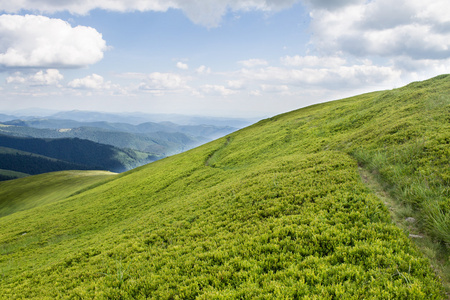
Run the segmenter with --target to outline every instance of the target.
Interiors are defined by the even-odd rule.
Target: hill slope
[[[421,216],[424,229],[444,243],[448,242],[449,206],[450,75],[440,77],[391,91],[377,92],[306,108],[265,120],[223,138],[189,151],[119,175],[112,180],[62,200],[0,218],[0,287],[6,298],[84,298],[143,299],[147,298],[176,299],[260,298],[313,299],[353,298],[378,299],[444,299],[443,288],[427,260],[421,255],[406,234],[392,223],[387,208],[362,182],[357,169],[359,164],[376,171],[398,199],[411,205]]]
[[[0,182],[0,217],[5,216],[20,211],[22,211],[49,204],[65,198],[79,191],[110,179],[114,173],[103,171],[75,171],[71,171],[53,172],[15,180],[6,182]]]
[[[122,172],[154,160],[149,154],[129,149],[119,149],[111,146],[77,138],[55,139],[48,139],[26,138],[13,137],[0,134],[0,145],[6,148],[11,148],[52,158],[64,161],[68,164],[73,165],[72,169],[102,169],[117,172]],[[44,163],[40,171],[26,172],[25,170],[14,168],[21,166],[27,167],[28,163],[25,161],[21,162],[20,157],[16,157],[13,168],[2,167],[2,168],[31,174],[35,174],[58,170],[63,170],[69,168],[51,169],[49,171]],[[0,157],[0,165],[5,165],[11,162],[11,156],[6,157]],[[29,159],[32,160],[36,157],[30,156]],[[75,166],[80,164],[80,168]]]

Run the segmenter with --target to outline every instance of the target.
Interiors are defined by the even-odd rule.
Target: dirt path
[[[450,264],[449,249],[444,246],[434,243],[432,239],[425,233],[421,231],[418,220],[420,216],[418,216],[411,208],[407,207],[392,197],[391,196],[377,179],[375,174],[371,173],[369,170],[359,167],[358,170],[362,180],[368,188],[372,190],[375,194],[386,206],[390,212],[392,220],[395,224],[405,232],[418,248],[430,261],[433,269],[435,270],[436,274],[441,280],[447,293],[447,298],[450,299]]]

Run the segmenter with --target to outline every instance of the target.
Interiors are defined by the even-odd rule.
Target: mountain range
[[[35,174],[58,170],[77,169],[81,170],[90,169],[102,169],[117,172],[122,172],[167,156],[185,151],[237,130],[237,128],[226,126],[200,125],[180,125],[169,122],[148,122],[136,125],[125,123],[110,123],[105,121],[89,122],[83,122],[74,120],[51,118],[26,118],[7,121],[0,123],[0,146],[30,152],[26,156],[16,151],[13,157],[10,151],[3,151],[0,157],[0,179],[8,179],[20,177],[24,174],[11,173],[11,171],[29,174]],[[83,113],[90,116],[103,115],[100,113]],[[56,166],[52,159],[60,160]],[[58,147],[51,151],[48,147]],[[42,155],[49,156],[44,161]],[[41,156],[30,155],[34,153]],[[42,162],[47,161],[47,166]],[[19,163],[22,158],[23,163]]]

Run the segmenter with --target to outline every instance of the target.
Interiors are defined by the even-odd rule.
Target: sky
[[[450,1],[444,0],[222,0],[0,0],[0,112],[31,108],[117,112],[170,113],[226,117],[267,117],[314,104],[372,91],[398,88],[411,82],[450,72]]]

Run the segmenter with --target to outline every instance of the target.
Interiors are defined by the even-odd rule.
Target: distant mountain
[[[147,152],[155,153],[157,155],[170,155],[184,151],[205,143],[235,131],[237,128],[226,126],[200,125],[180,125],[169,122],[164,122],[158,123],[148,122],[137,125],[122,123],[111,123],[103,121],[95,122],[83,122],[64,119],[36,118],[28,120],[22,120],[18,119],[2,123],[10,126],[0,126],[0,133],[16,136],[42,138],[71,138],[75,137],[109,145],[121,148],[129,148]]]
[[[173,114],[157,114],[135,113],[110,113],[74,110],[72,111],[59,112],[48,116],[45,118],[56,119],[67,119],[82,122],[94,122],[103,121],[113,123],[126,123],[136,125],[143,123],[150,122],[158,123],[163,122],[171,122],[183,125],[202,125],[225,126],[240,128],[247,126],[259,120],[259,118],[233,118],[219,117],[197,116],[192,116]]]
[[[111,146],[77,138],[49,139],[14,137],[4,135],[0,135],[0,146],[10,148],[44,156],[50,158],[57,159],[73,165],[60,168],[60,170],[75,169],[94,169],[107,170],[115,172],[122,172],[150,162],[158,159],[159,157],[150,155],[147,153],[129,149],[121,149]],[[8,156],[3,156],[0,162],[0,169],[11,170],[31,174],[35,174],[49,172],[46,166],[50,164],[50,162],[43,163],[43,167],[37,171],[27,172],[22,169],[18,169],[11,165],[11,156],[9,152]],[[25,161],[20,162],[18,156],[14,164],[20,164],[27,165]],[[34,155],[29,158],[35,160]],[[23,157],[27,154],[19,154]]]
[[[27,121],[6,122],[5,124],[16,124],[22,126],[10,125],[0,125],[0,134],[19,137],[46,138],[77,138],[89,140],[95,142],[114,146],[120,148],[128,148],[151,153],[157,156],[166,156],[182,152],[212,140],[201,137],[192,137],[180,132],[153,132],[145,134],[109,130],[95,127],[86,127],[59,129],[43,129],[28,127]]]
[[[0,122],[3,122],[13,120],[18,118],[15,116],[4,114],[0,114]]]
[[[135,125],[145,122],[150,121],[146,115],[142,117],[138,116],[123,114],[118,114],[98,112],[74,110],[72,111],[64,111],[53,114],[48,118],[57,119],[68,119],[77,121],[82,122],[96,122],[101,121],[119,123],[127,123]]]
[[[83,122],[67,119],[38,118],[28,119],[29,120],[17,119],[4,122],[2,123],[6,125],[23,126],[44,129],[71,129],[81,127],[92,127],[115,131],[134,133],[143,133],[141,134],[160,132],[178,132],[193,136],[200,136],[207,139],[213,139],[217,136],[223,136],[237,130],[238,128],[229,126],[201,125],[181,125],[166,121],[157,123],[153,122],[147,122],[136,125],[125,123],[112,123],[104,121],[88,122]]]

